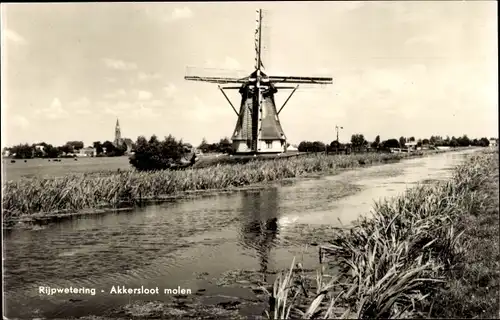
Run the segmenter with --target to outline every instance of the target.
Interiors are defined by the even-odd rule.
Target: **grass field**
[[[6,158],[2,159],[2,175],[4,180],[19,180],[22,178],[32,178],[55,177],[64,176],[70,174],[89,173],[99,171],[109,171],[126,170],[131,169],[128,157],[79,157],[76,161],[72,158],[64,158],[59,162],[55,162],[51,160],[38,158],[34,159],[23,160]],[[14,159],[15,163],[10,162]]]
[[[72,214],[89,209],[115,208],[125,205],[133,205],[144,200],[159,199],[165,196],[176,195],[191,191],[208,190],[220,190],[288,178],[300,177],[313,173],[334,173],[341,169],[352,168],[366,165],[396,161],[412,156],[422,156],[423,153],[416,152],[411,154],[378,154],[374,153],[350,155],[328,156],[321,154],[292,158],[262,161],[253,161],[246,164],[231,164],[179,171],[138,172],[130,170],[119,173],[110,171],[66,175],[61,177],[24,179],[7,182],[3,185],[3,213],[4,221],[15,220],[19,218]]]
[[[290,270],[278,277],[273,288],[268,289],[270,302],[268,314],[270,318],[407,318],[499,318],[499,264],[498,150],[474,155],[464,164],[457,167],[451,180],[433,185],[424,185],[410,189],[400,197],[378,203],[375,207],[373,218],[361,218],[351,230],[332,235],[331,241],[320,248],[320,255],[328,260],[328,264],[323,266],[315,279],[307,278],[301,271],[301,267],[292,263]],[[328,277],[327,266],[335,265],[341,269],[340,277]]]

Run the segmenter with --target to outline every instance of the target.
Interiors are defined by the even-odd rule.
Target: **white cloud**
[[[14,115],[10,121],[8,119],[8,123],[9,122],[15,127],[23,129],[27,128],[30,124],[29,120],[25,117],[20,115]]]
[[[181,8],[175,8],[172,13],[171,18],[173,20],[185,19],[190,18],[193,16],[193,13],[189,7],[185,7]]]
[[[173,10],[166,10],[159,7],[149,7],[144,10],[146,14],[154,19],[165,22],[169,22],[183,19],[187,19],[193,17],[193,11],[188,7],[180,7]]]
[[[157,108],[158,107],[162,107],[166,104],[163,101],[159,100],[153,100],[152,102],[151,100],[150,106],[153,107]]]
[[[145,81],[159,79],[161,78],[161,75],[157,73],[149,74],[142,72],[141,71],[138,75],[139,82],[140,81]]]
[[[138,101],[139,100],[150,100],[152,97],[153,96],[151,92],[140,90],[139,90],[137,94]]]
[[[110,93],[105,94],[104,97],[108,99],[112,99],[124,97],[126,95],[126,91],[123,89],[119,89],[115,91]]]
[[[28,43],[27,42],[26,39],[13,30],[6,29],[5,28],[4,33],[6,39],[18,44],[24,45]]]
[[[119,70],[132,70],[137,69],[137,65],[135,63],[127,62],[126,62],[122,60],[113,59],[105,58],[103,61],[107,67],[112,69]]]
[[[217,71],[221,72],[221,76],[223,75],[222,73],[226,73],[227,76],[231,76],[226,72],[236,71],[240,71],[241,65],[239,61],[234,58],[227,56],[226,56],[224,61],[215,61],[211,59],[206,59],[205,62],[205,68],[214,69],[231,69],[229,70],[211,70],[208,72],[217,72]],[[199,68],[190,68],[191,70],[189,71],[194,72],[192,71],[199,72],[204,70],[196,70]],[[246,72],[246,75],[248,75],[248,72]]]
[[[173,84],[169,84],[163,88],[167,96],[167,97],[171,98],[172,97],[176,94],[178,90],[176,86]]]
[[[159,114],[157,113],[152,109],[141,104],[139,107],[140,108],[135,108],[133,112],[133,115],[137,117],[142,117],[151,118],[159,116]]]
[[[103,102],[99,103],[98,106],[105,114],[120,115],[126,114],[130,112],[133,106],[130,102],[123,101],[119,101],[121,102],[110,104]]]
[[[70,108],[74,110],[75,113],[83,115],[84,114],[89,114],[90,112],[91,101],[86,97],[81,98],[74,101],[69,104]]]
[[[52,119],[52,120],[65,118],[68,116],[68,112],[62,107],[62,104],[59,98],[54,98],[51,104],[48,108],[40,109],[36,110],[34,114],[40,114],[44,116],[48,119]]]

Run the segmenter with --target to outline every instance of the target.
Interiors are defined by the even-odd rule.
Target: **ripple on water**
[[[195,280],[194,272],[208,272],[212,278],[228,270],[256,270],[262,274],[288,266],[294,256],[299,257],[305,244],[318,244],[339,230],[327,225],[313,225],[319,218],[334,222],[336,216],[354,218],[362,213],[359,208],[366,208],[373,198],[402,188],[392,181],[409,181],[440,178],[445,175],[445,170],[431,170],[457,164],[458,159],[448,158],[439,163],[430,158],[421,160],[424,165],[413,165],[409,171],[404,163],[368,168],[324,178],[300,181],[264,189],[203,197],[138,208],[132,211],[83,218],[48,226],[35,232],[23,230],[11,232],[5,236],[5,283],[9,299],[39,310],[58,310],[62,302],[56,298],[41,299],[33,288],[40,284],[63,286],[106,286],[111,283],[127,285],[146,283],[169,285]],[[100,312],[92,306],[101,303],[103,308],[114,303],[109,296],[99,296],[99,303],[95,299],[81,304],[85,312]],[[309,248],[308,259],[317,262],[317,248]],[[200,284],[190,283],[195,289],[205,289]],[[69,310],[76,305],[69,303],[65,308]]]

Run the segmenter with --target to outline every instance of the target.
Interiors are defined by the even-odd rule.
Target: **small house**
[[[86,147],[88,148],[83,148],[79,150],[79,151],[76,155],[80,157],[94,157],[96,154],[96,149],[92,147]]]

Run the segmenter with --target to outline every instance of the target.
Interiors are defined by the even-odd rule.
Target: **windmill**
[[[256,53],[255,64],[255,69],[250,75],[243,77],[205,76],[186,75],[184,80],[203,81],[218,84],[219,89],[238,117],[235,129],[231,138],[234,154],[252,154],[281,153],[286,152],[286,138],[279,119],[279,114],[301,84],[332,84],[332,77],[271,76],[264,73],[264,65],[261,58],[262,48],[262,10],[258,9],[257,14],[255,36],[255,49]],[[242,96],[239,111],[239,113],[223,90],[237,89]],[[291,89],[292,91],[279,110],[277,109],[274,96],[280,89]],[[239,86],[228,86],[222,87],[221,84],[239,84]],[[277,86],[278,84],[294,84],[297,86]]]

